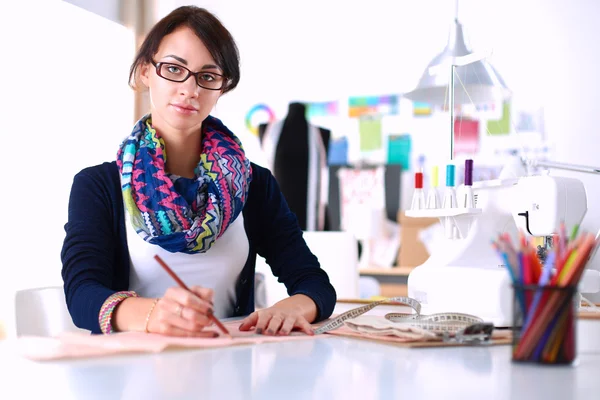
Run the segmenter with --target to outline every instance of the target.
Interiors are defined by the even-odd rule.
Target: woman
[[[196,7],[180,7],[154,25],[140,49],[130,70],[130,82],[133,87],[145,86],[149,91],[152,112],[139,121],[119,149],[116,161],[84,169],[75,176],[70,197],[66,236],[61,254],[67,303],[75,325],[93,332],[144,331],[168,335],[201,337],[215,335],[202,329],[210,324],[208,312],[220,317],[247,316],[241,323],[239,330],[256,329],[257,333],[287,335],[295,328],[312,335],[310,323],[330,317],[337,297],[326,275],[305,244],[295,216],[290,212],[274,178],[269,171],[249,162],[238,139],[217,119],[209,115],[220,96],[235,88],[240,77],[238,51],[232,36],[211,13]],[[257,254],[264,256],[275,274],[286,285],[290,297],[269,308],[254,312],[254,269]],[[178,287],[153,258],[156,253],[191,287],[192,293]]]

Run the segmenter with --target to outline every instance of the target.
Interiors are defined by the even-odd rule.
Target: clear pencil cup
[[[513,285],[513,325],[512,360],[516,362],[524,362],[555,365],[572,364],[576,357],[576,329],[577,307],[576,301],[577,287],[573,286],[564,287],[529,285]]]

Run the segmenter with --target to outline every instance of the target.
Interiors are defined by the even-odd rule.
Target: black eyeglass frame
[[[227,81],[226,77],[223,75],[218,73],[206,71],[193,72],[187,68],[179,64],[174,63],[170,62],[156,62],[153,60],[150,62],[155,66],[157,75],[162,78],[169,81],[176,82],[185,82],[190,76],[194,76],[195,81],[198,86],[204,89],[211,90],[221,90],[226,87]],[[160,71],[163,64],[173,65],[183,69],[189,73],[181,80],[176,80],[168,78],[162,75]],[[217,88],[210,88],[203,86],[199,84],[199,75],[205,73],[209,73],[213,75],[218,75],[223,79],[221,87]]]

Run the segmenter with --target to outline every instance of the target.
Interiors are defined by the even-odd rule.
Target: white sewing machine
[[[427,209],[406,211],[408,217],[439,217],[442,224],[455,224],[457,235],[451,239],[447,239],[433,251],[429,259],[410,273],[408,280],[408,295],[421,302],[423,315],[441,312],[460,312],[475,315],[500,327],[512,326],[512,290],[509,276],[500,258],[491,245],[491,240],[503,232],[508,232],[516,243],[519,228],[532,236],[551,236],[562,220],[568,229],[581,222],[587,211],[587,199],[584,185],[579,179],[550,176],[528,176],[526,165],[521,159],[516,158],[505,166],[498,180],[473,182],[475,209]],[[586,269],[578,287],[581,293],[594,293],[600,291],[600,272]]]

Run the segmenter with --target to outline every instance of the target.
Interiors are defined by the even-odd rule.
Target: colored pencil
[[[519,360],[527,360],[546,363],[569,362],[574,359],[574,320],[576,316],[573,303],[578,284],[588,263],[600,246],[600,230],[595,236],[587,232],[581,232],[579,225],[575,225],[567,236],[565,224],[561,223],[552,241],[553,247],[548,249],[543,266],[540,261],[535,243],[528,240],[521,230],[515,247],[507,234],[499,235],[492,245],[506,266],[515,291],[515,297],[522,309],[523,321],[519,336],[513,348],[513,358]]]

